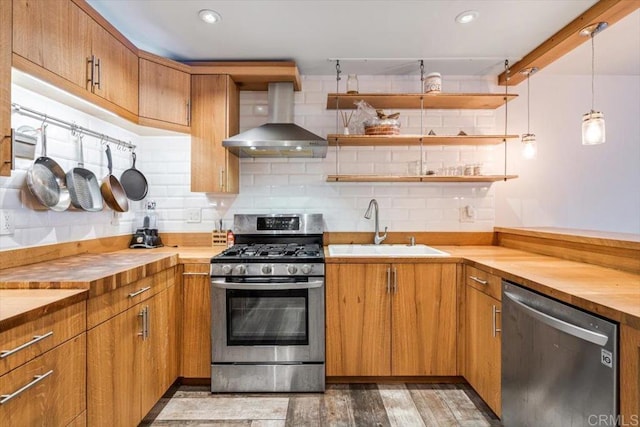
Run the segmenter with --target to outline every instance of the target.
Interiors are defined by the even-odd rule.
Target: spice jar
[[[424,83],[424,93],[441,93],[441,87],[442,83],[441,74],[436,72],[428,74],[425,78]]]

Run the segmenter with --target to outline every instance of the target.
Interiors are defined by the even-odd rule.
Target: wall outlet
[[[0,210],[0,235],[10,235],[14,234],[15,228],[15,221],[13,211],[9,210]]]
[[[460,214],[459,219],[460,222],[473,222],[475,221],[476,213],[474,208],[470,205],[466,205],[466,206],[460,208],[459,213]]]
[[[189,223],[200,223],[201,221],[201,209],[199,208],[190,208],[186,209],[186,222]]]

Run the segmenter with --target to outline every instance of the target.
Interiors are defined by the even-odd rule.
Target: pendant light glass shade
[[[582,122],[582,145],[595,145],[605,143],[606,139],[604,114],[594,110],[595,94],[594,86],[595,72],[595,57],[594,36],[607,27],[607,22],[601,22],[589,25],[580,31],[580,35],[591,37],[591,54],[592,58],[591,71],[591,81],[592,103],[591,110],[583,115]]]
[[[592,110],[592,111],[583,115],[582,128],[582,145],[595,145],[604,143],[606,141],[605,132],[605,123],[604,116],[601,112],[597,112]]]
[[[535,159],[537,155],[537,145],[536,138],[534,134],[522,134],[522,154],[525,159]]]

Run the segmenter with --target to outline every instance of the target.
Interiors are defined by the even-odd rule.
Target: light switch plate
[[[201,221],[201,209],[199,208],[187,208],[186,211],[186,222],[189,223],[200,223]]]
[[[15,230],[15,222],[13,211],[9,210],[0,210],[0,235],[12,235]]]

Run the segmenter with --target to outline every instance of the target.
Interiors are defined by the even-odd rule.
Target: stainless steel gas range
[[[234,215],[235,245],[211,259],[212,307],[212,392],[310,392],[325,391],[325,340],[324,259],[322,243],[323,223],[322,214],[268,214],[264,215]]]

